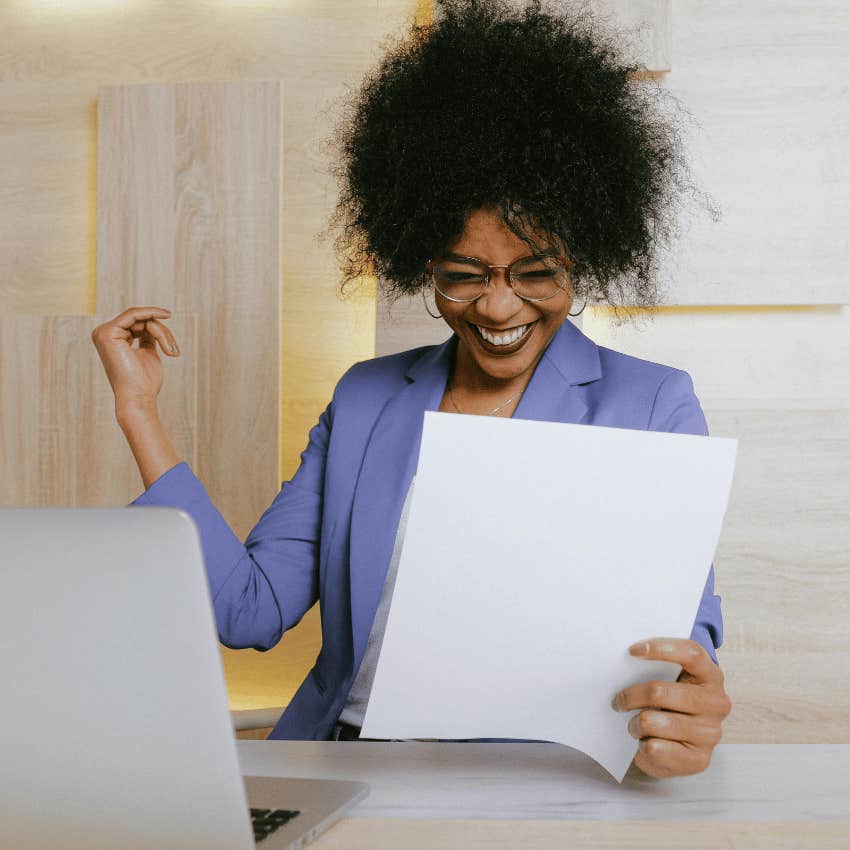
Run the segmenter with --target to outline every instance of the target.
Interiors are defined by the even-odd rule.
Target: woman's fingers
[[[131,307],[116,316],[112,321],[113,324],[123,328],[128,329],[137,322],[144,321],[153,318],[167,318],[171,315],[171,311],[165,308],[153,307]]]
[[[152,348],[156,346],[154,340],[158,340],[163,351],[167,354],[174,356],[179,354],[175,338],[171,330],[157,319],[153,318],[144,321],[137,322],[131,326],[130,330],[134,337],[139,336],[141,348]]]
[[[640,741],[639,749],[633,761],[636,766],[647,775],[659,778],[694,774],[704,771],[710,763],[713,750],[709,748],[696,747],[689,744],[658,738],[650,738]]]
[[[696,641],[685,639],[660,637],[641,641],[632,645],[629,649],[631,655],[649,660],[663,660],[679,664],[694,679],[705,682],[714,682],[723,678],[722,672],[702,645]]]
[[[628,730],[632,737],[639,739],[652,737],[690,743],[694,745],[714,747],[721,740],[722,730],[721,723],[714,717],[688,715],[669,711],[646,709],[632,716],[628,725]]]
[[[174,356],[180,355],[174,336],[170,329],[159,320],[171,317],[171,311],[165,308],[153,307],[132,307],[125,310],[103,326],[94,330],[102,333],[102,328],[111,326],[117,330],[117,334],[130,342],[135,338],[140,338],[139,348],[154,348],[157,339],[164,353]]]
[[[685,682],[674,682],[654,680],[636,684],[622,690],[615,696],[614,705],[618,711],[627,711],[646,708],[660,709],[688,714],[710,713],[724,716],[729,713],[726,703],[728,701],[722,688],[708,688],[704,685]]]
[[[698,713],[702,708],[700,696],[696,691],[699,686],[686,683],[653,680],[636,684],[622,690],[614,697],[614,706],[619,712],[645,708],[652,708],[691,714]]]
[[[118,328],[129,331],[134,327],[138,327],[140,323],[143,324],[149,319],[168,319],[171,315],[171,311],[163,307],[129,307],[114,318],[98,327],[105,327],[111,325]]]
[[[172,344],[177,345],[170,330],[160,323],[159,318],[164,319],[170,317],[170,310],[157,307],[131,307],[120,313],[112,319],[94,328],[91,336],[97,347],[103,342],[107,344],[118,341],[131,342],[133,338],[142,337],[147,333],[160,340],[163,345],[163,350],[169,350]],[[149,342],[143,347],[151,347]]]

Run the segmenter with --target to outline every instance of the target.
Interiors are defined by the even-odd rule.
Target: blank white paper
[[[585,752],[620,782],[638,749],[626,726],[634,712],[614,712],[610,700],[623,687],[652,679],[676,680],[679,665],[633,658],[627,648],[637,640],[660,636],[689,638],[716,547],[730,491],[738,443],[733,439],[582,425],[426,412],[414,491],[386,628],[361,735],[372,738],[502,738],[553,741]]]

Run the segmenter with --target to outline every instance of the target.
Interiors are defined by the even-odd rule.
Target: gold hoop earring
[[[584,304],[581,309],[576,313],[568,313],[569,316],[577,316],[581,314],[584,310],[587,305],[588,301],[587,295]]]
[[[426,287],[423,286],[422,290],[423,300],[424,305],[426,310],[431,317],[435,319],[441,319],[443,318],[441,314],[434,315],[429,308],[426,297]]]

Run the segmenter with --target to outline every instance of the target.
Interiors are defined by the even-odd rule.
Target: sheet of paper
[[[380,655],[361,734],[373,738],[510,738],[558,742],[589,754],[620,783],[638,748],[626,727],[633,712],[617,713],[609,705],[617,690],[649,679],[675,680],[681,668],[668,662],[646,661],[628,655],[628,645],[654,635],[689,638],[715,551],[731,486],[738,441],[731,439],[592,426],[427,412],[409,517]]]

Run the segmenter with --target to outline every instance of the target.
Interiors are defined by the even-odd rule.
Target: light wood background
[[[676,0],[673,14],[672,67],[663,84],[682,101],[694,120],[685,137],[696,178],[720,206],[723,218],[716,224],[706,217],[686,219],[682,239],[668,260],[668,305],[724,305],[847,304],[850,297],[848,226],[850,219],[850,158],[846,155],[850,116],[846,83],[850,70],[850,4],[828,0],[759,0],[755,2]]]
[[[183,391],[196,397],[195,441],[198,446],[217,448],[196,452],[193,470],[216,495],[216,505],[243,540],[279,488],[279,360],[281,216],[280,171],[282,155],[280,82],[239,81],[222,83],[157,84],[100,88],[98,102],[97,313],[111,317],[133,303],[167,306],[174,316],[193,313],[200,322],[195,347],[186,350],[194,366],[195,381]],[[92,466],[103,474],[111,471],[95,457]]]
[[[79,0],[39,7],[29,0],[9,0],[0,6],[0,458],[2,504],[106,504],[117,487],[124,505],[140,493],[140,479],[113,415],[111,393],[89,337],[92,328],[128,305],[123,298],[166,298],[184,355],[169,362],[161,402],[172,439],[242,539],[295,467],[306,437],[345,367],[376,352],[374,287],[368,284],[344,301],[336,295],[336,262],[329,245],[317,239],[336,198],[321,146],[333,125],[339,98],[379,56],[384,38],[431,11],[431,0],[302,0],[262,6],[180,0],[110,6]],[[581,326],[598,343],[690,370],[713,433],[740,438],[739,466],[716,564],[727,637],[720,654],[736,707],[726,725],[726,741],[849,741],[850,700],[841,684],[850,672],[848,539],[850,387],[847,307],[808,305],[847,303],[848,224],[847,73],[850,12],[845,4],[679,0],[672,9],[670,71],[663,78],[703,123],[695,136],[694,168],[727,214],[721,223],[693,226],[669,266],[674,304],[641,329],[612,327],[605,311],[585,310]],[[192,189],[198,185],[234,186],[258,175],[214,167],[200,143],[187,145],[189,160],[141,183],[143,155],[126,147],[139,123],[117,125],[103,139],[124,139],[98,180],[99,122],[131,116],[147,96],[176,98],[182,84],[241,85],[258,94],[280,81],[279,107],[282,185],[276,223],[253,219],[250,226],[280,253],[278,334],[251,299],[269,269],[256,276],[220,245],[191,239],[228,232],[222,206]],[[223,653],[233,708],[285,705],[319,650],[316,609],[274,651]],[[157,255],[155,233],[134,232],[135,243],[107,243],[118,230],[98,216],[159,192],[198,206],[172,208],[186,214],[182,239]],[[268,428],[277,407],[279,441],[256,432],[264,463],[277,456],[277,479],[257,460],[224,475],[213,459],[238,429]],[[192,280],[205,281],[214,266],[231,262],[228,292],[182,291],[166,283],[181,278],[179,257],[195,257]],[[231,324],[251,343],[242,360],[261,371],[213,366]],[[221,418],[215,390],[238,393],[248,408],[229,423]],[[122,163],[134,163],[126,194],[97,203],[117,189]],[[420,324],[388,346],[378,335],[378,352],[417,343]],[[421,310],[434,342],[448,334]],[[275,140],[259,126],[248,141]],[[204,96],[205,110],[228,99]]]
[[[340,100],[378,58],[382,41],[422,14],[415,0],[299,0],[263,5],[175,0],[107,5],[86,0],[41,5],[25,0],[0,3],[0,259],[0,359],[2,496],[3,504],[126,504],[141,492],[141,479],[111,410],[111,391],[90,338],[91,329],[138,299],[175,309],[171,324],[184,353],[167,361],[160,407],[177,451],[200,476],[230,525],[243,539],[297,464],[309,431],[324,408],[340,375],[351,363],[374,355],[374,283],[342,298],[337,294],[337,264],[329,243],[319,240],[336,197],[323,146],[336,122]],[[225,83],[280,82],[280,131],[277,135],[282,202],[273,214],[257,206],[263,175],[251,170],[253,219],[242,217],[222,196],[253,167],[267,169],[270,149],[256,148],[251,162],[240,161],[234,149],[218,158],[204,147],[204,137],[237,140],[239,127],[198,113],[184,128],[189,137],[154,132],[143,151],[133,129],[151,132],[172,114],[164,105],[178,84]],[[286,704],[316,657],[320,641],[318,607],[268,653],[222,651],[233,709]],[[249,260],[262,238],[278,255],[281,311],[257,301],[256,285],[270,271]],[[103,218],[98,242],[98,191],[136,215],[125,242],[110,242],[121,224]],[[229,470],[226,483],[214,459],[224,446],[247,436],[257,455]],[[131,122],[100,131],[122,143],[118,150],[101,150],[102,178],[98,184],[99,104],[102,119]],[[199,284],[227,271],[227,292],[172,286],[172,280],[191,278]],[[233,329],[250,349],[237,355],[244,371],[209,367],[230,362]],[[248,405],[227,421],[220,400],[233,393]],[[254,129],[246,144],[272,143],[253,112]],[[156,200],[176,206],[171,220],[154,215]],[[225,247],[213,238],[246,236],[251,240]],[[129,95],[161,112],[130,109]],[[170,138],[170,156],[158,159],[156,145]],[[214,442],[194,439],[198,420]],[[185,226],[177,243],[168,228],[180,220]],[[210,99],[194,102],[199,110],[219,108]],[[79,394],[66,395],[69,377]],[[180,148],[190,159],[177,161]]]

